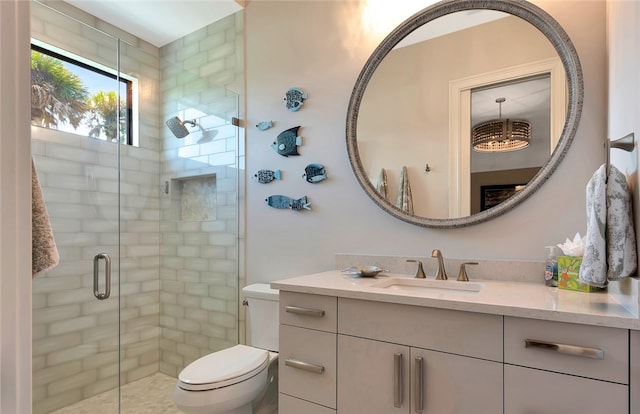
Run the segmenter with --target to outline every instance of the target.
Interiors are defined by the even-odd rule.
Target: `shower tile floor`
[[[122,387],[122,414],[180,414],[172,399],[173,390],[177,379],[161,373],[157,373],[126,385]],[[50,414],[112,414],[117,413],[117,390],[112,390],[81,401],[53,412]]]

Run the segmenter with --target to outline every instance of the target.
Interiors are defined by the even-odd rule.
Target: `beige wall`
[[[609,79],[608,136],[612,139],[617,139],[631,132],[635,133],[636,144],[640,138],[640,107],[638,103],[640,99],[640,81],[637,70],[638,59],[640,55],[640,45],[637,40],[640,35],[638,24],[640,20],[640,3],[633,1],[610,1],[607,8],[608,22],[608,46]],[[640,192],[638,177],[638,162],[640,155],[636,149],[632,154],[619,150],[611,150],[611,162],[629,177],[629,181],[635,196],[635,217],[640,217],[640,203],[637,196]],[[640,230],[640,220],[636,220],[636,235]]]
[[[640,44],[636,41],[640,35],[638,24],[640,20],[640,3],[635,1],[624,1],[616,0],[607,2],[607,35],[609,76],[608,89],[608,129],[607,136],[613,139],[619,138],[631,132],[635,134],[636,149],[630,153],[619,150],[611,150],[611,163],[627,175],[633,196],[636,238],[640,233],[640,183],[638,179],[638,164],[640,156],[637,149],[640,136],[640,83],[637,68],[640,57]],[[619,295],[618,299],[629,309],[638,311],[638,284],[631,280],[622,283],[610,284],[609,292],[621,291],[625,295]],[[640,411],[640,393],[635,385],[632,397],[632,412]],[[635,368],[634,375],[639,379],[639,371]],[[636,302],[627,303],[635,298]]]
[[[356,77],[380,38],[369,38],[363,31],[357,2],[326,2],[322,1],[282,2],[261,1],[249,3],[246,12],[247,25],[247,172],[251,174],[262,168],[282,168],[285,180],[267,185],[247,182],[247,276],[250,283],[333,269],[335,253],[354,253],[388,255],[426,256],[428,249],[439,248],[449,257],[463,258],[544,260],[546,252],[543,246],[560,242],[577,231],[585,232],[585,186],[592,173],[604,159],[601,142],[606,133],[606,92],[605,3],[601,1],[536,1],[566,29],[577,50],[584,68],[585,96],[582,118],[576,138],[562,164],[538,192],[512,211],[492,221],[460,229],[438,230],[413,226],[387,215],[370,200],[356,182],[346,154],[344,126],[347,105]],[[302,125],[300,132],[304,140],[299,157],[284,158],[274,153],[269,145],[280,131],[295,125]],[[308,196],[314,210],[301,212],[271,209],[264,204],[264,199],[270,194],[285,194],[293,197]],[[291,86],[300,86],[310,95],[301,111],[289,114],[280,102],[284,93]],[[329,180],[314,185],[306,183],[300,177],[305,165],[311,162],[325,163]],[[261,133],[251,126],[269,118],[276,122],[275,128]]]
[[[262,199],[268,193],[303,193],[310,187],[294,180],[306,160],[285,164],[293,179],[285,186],[263,188],[249,182],[248,215],[249,281],[267,280],[332,268],[334,252],[359,252],[406,255],[419,254],[436,245],[452,256],[467,257],[473,247],[476,257],[497,258],[544,258],[544,244],[556,242],[584,225],[584,185],[592,172],[604,159],[601,142],[606,132],[607,92],[603,2],[559,1],[536,1],[565,27],[579,52],[585,75],[585,107],[576,140],[562,166],[532,199],[512,212],[491,222],[458,230],[430,230],[409,225],[387,216],[364,195],[350,172],[344,142],[344,117],[350,92],[360,68],[374,47],[375,41],[364,37],[353,20],[359,9],[351,2],[275,3],[273,11],[267,12],[262,2],[251,3],[248,8],[249,62],[247,77],[250,112],[247,124],[273,116],[278,128],[294,122],[304,122],[307,135],[303,155],[324,161],[332,178],[308,192],[315,204],[315,212],[296,213],[266,209]],[[2,239],[1,268],[2,366],[0,386],[2,412],[28,412],[30,405],[30,298],[27,261],[12,245],[25,246],[24,229],[29,220],[28,208],[29,188],[6,178],[28,176],[29,150],[27,136],[27,122],[11,122],[27,118],[5,111],[2,105],[0,164],[2,170],[0,220]],[[612,2],[624,6],[612,20],[618,30],[609,39],[610,49],[616,51],[609,63],[612,76],[624,74],[624,78],[615,81],[617,93],[610,96],[612,108],[616,109],[608,132],[618,135],[638,126],[638,80],[634,73],[635,63],[639,56],[635,40],[640,16],[636,2]],[[1,25],[2,53],[19,53],[18,49],[7,47],[14,43],[27,47],[29,14],[27,8],[16,6],[23,1],[1,2],[0,15],[12,24]],[[14,75],[28,72],[27,54],[23,49],[22,62],[4,58],[0,67],[2,101],[28,105],[19,92],[4,87],[14,84]],[[247,141],[254,159],[248,167],[249,171],[283,160],[273,157],[267,147],[271,136],[249,127]],[[295,84],[309,90],[310,98],[300,114],[283,113],[280,100],[285,89]],[[512,232],[516,233],[498,252],[491,248]],[[568,201],[558,206],[552,203],[561,195]],[[518,237],[522,229],[527,229],[527,238]],[[27,85],[29,80],[18,77],[19,84]],[[637,152],[629,166],[637,165]]]

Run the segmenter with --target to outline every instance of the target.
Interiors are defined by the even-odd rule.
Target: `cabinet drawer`
[[[628,394],[629,387],[624,385],[527,368],[509,365],[505,365],[504,373],[505,393],[505,414],[539,413],[592,414],[629,414]]]
[[[278,414],[336,414],[335,410],[290,396],[285,394],[279,393],[279,401]]]
[[[285,325],[280,324],[279,391],[286,394],[313,402],[331,408],[336,408],[336,334]]]
[[[505,363],[519,365],[609,381],[628,384],[629,351],[628,347],[629,335],[627,330],[623,329],[509,317],[505,317]]]
[[[401,344],[462,355],[502,362],[503,358],[503,316],[423,307],[352,299],[340,298],[338,304],[340,311],[338,323],[339,333]]]
[[[280,304],[280,309],[279,318],[281,324],[291,325],[330,332],[336,332],[337,322],[337,297],[291,292],[281,291],[279,296]]]

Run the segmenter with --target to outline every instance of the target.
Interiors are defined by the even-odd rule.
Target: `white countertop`
[[[356,277],[337,271],[330,271],[271,282],[271,287],[279,290],[403,304],[520,317],[640,330],[640,320],[638,315],[630,312],[606,292],[590,293],[570,291],[546,286],[536,283],[511,282],[488,280],[474,280],[470,283],[482,284],[482,289],[476,293],[463,292],[459,293],[449,291],[442,293],[435,291],[399,291],[370,286],[386,278],[393,277],[412,278],[411,276],[396,274],[380,274],[374,278]],[[447,280],[440,283],[463,283]]]

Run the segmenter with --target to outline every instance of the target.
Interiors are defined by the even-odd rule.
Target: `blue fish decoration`
[[[313,163],[306,166],[304,176],[307,182],[312,183],[317,183],[326,179],[327,175],[324,166],[320,164]]]
[[[265,121],[259,122],[256,126],[260,131],[264,131],[267,130],[273,126],[273,121],[269,120],[271,121]]]
[[[286,157],[290,156],[295,156],[299,155],[298,150],[298,146],[302,144],[302,138],[296,135],[300,127],[301,126],[297,126],[286,130],[282,132],[276,137],[276,141],[271,144],[271,146],[277,153]]]
[[[291,111],[294,112],[298,111],[302,106],[305,99],[307,99],[307,94],[300,89],[296,87],[292,87],[285,93],[284,102],[286,108]]]
[[[258,182],[262,184],[266,184],[271,182],[275,180],[280,180],[281,178],[281,171],[279,170],[271,171],[273,170],[259,170],[254,176],[258,181]]]
[[[271,195],[265,200],[268,205],[274,208],[283,209],[289,209],[297,211],[304,209],[311,210],[311,203],[308,203],[307,196],[304,196],[298,199],[293,199],[290,197],[282,195]]]

